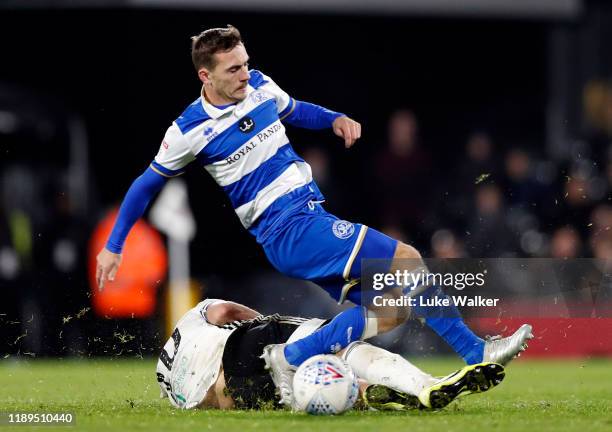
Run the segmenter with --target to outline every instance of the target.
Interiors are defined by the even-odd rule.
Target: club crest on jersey
[[[254,102],[258,104],[263,102],[269,99],[269,97],[263,93],[261,92],[254,92],[251,94],[251,98],[253,101]]]
[[[345,220],[335,220],[332,226],[332,230],[334,234],[337,238],[344,239],[351,237],[354,233],[355,229],[354,224]]]
[[[254,129],[255,125],[255,123],[253,119],[247,116],[239,120],[238,125],[240,131],[244,133],[247,133]]]

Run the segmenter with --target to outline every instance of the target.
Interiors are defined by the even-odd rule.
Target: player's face
[[[215,95],[226,103],[231,103],[238,102],[246,98],[247,92],[247,86],[250,75],[248,71],[248,63],[249,57],[243,44],[239,44],[230,51],[215,53],[216,65],[209,73],[209,79],[212,85],[208,87],[206,91],[210,88]]]

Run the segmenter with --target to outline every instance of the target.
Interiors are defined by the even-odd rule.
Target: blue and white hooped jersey
[[[281,121],[293,111],[296,102],[268,77],[256,70],[251,70],[246,98],[236,104],[221,108],[211,105],[202,96],[195,100],[167,130],[159,151],[151,165],[152,169],[164,176],[171,177],[182,174],[189,163],[197,161],[207,170],[227,194],[243,226],[249,230],[259,218],[258,226],[271,224],[273,220],[263,222],[268,216],[265,212],[277,199],[301,188],[318,199],[323,199],[313,180],[310,166],[297,155],[290,144]]]

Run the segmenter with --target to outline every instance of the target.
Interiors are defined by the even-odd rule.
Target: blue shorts
[[[321,205],[311,201],[284,218],[262,244],[267,257],[276,269],[288,276],[308,280],[318,284],[340,303],[347,299],[356,304],[361,304],[359,279],[361,275],[361,260],[367,258],[391,259],[394,255],[397,245],[397,241],[367,226],[342,220],[325,211]]]

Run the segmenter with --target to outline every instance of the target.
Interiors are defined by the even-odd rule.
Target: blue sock
[[[315,355],[335,353],[347,346],[352,342],[360,340],[365,327],[365,318],[366,310],[362,307],[358,306],[346,310],[337,315],[333,320],[308,336],[295,342],[286,345],[284,352],[286,358],[289,363],[294,366],[298,366],[307,359]]]
[[[468,364],[473,364],[481,362],[483,358],[484,348],[484,340],[474,334],[464,322],[458,309],[451,301],[449,306],[442,306],[438,307],[430,306],[416,306],[412,308],[417,317],[424,318],[427,325],[432,329],[450,345],[464,360]],[[440,287],[430,287],[417,297],[417,302],[419,297],[428,298],[449,298]]]

